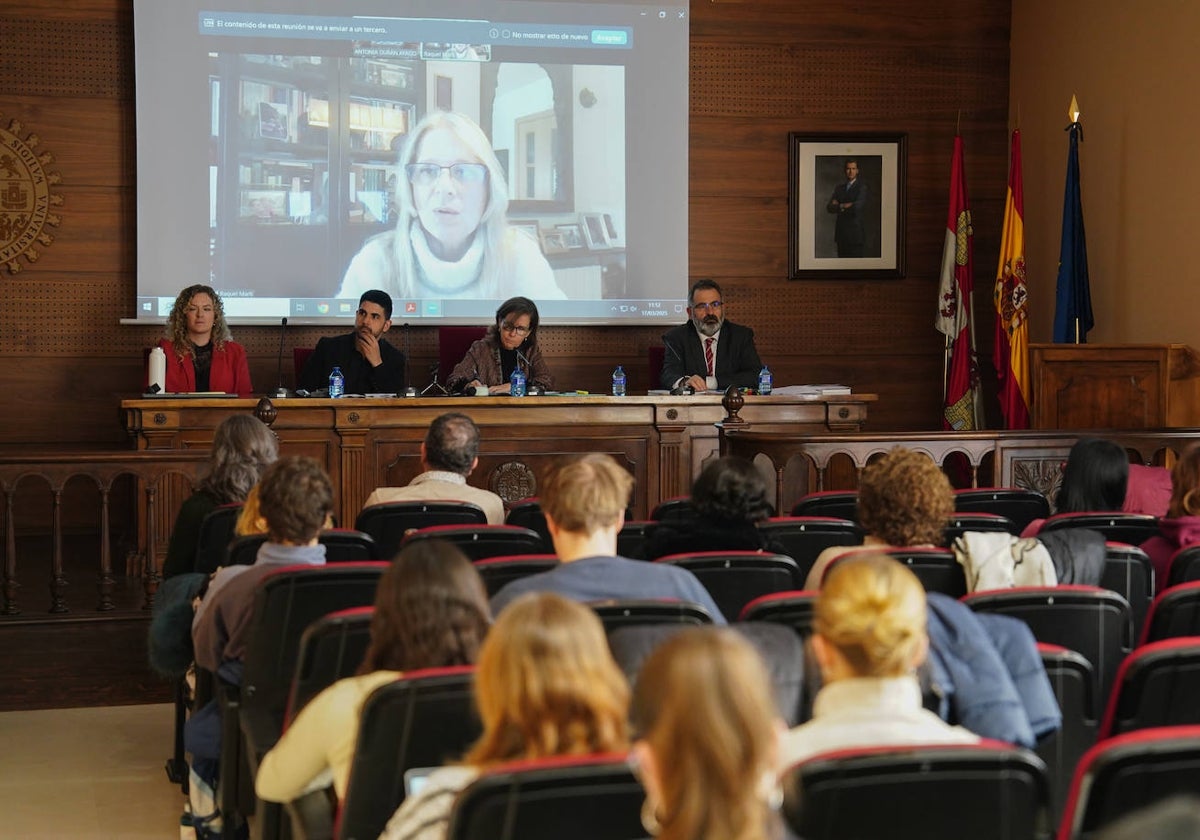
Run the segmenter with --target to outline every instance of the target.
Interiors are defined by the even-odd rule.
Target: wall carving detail
[[[0,261],[13,275],[22,269],[21,256],[32,264],[41,257],[35,245],[49,246],[55,239],[46,227],[58,227],[62,218],[50,210],[62,204],[62,197],[52,192],[51,187],[61,182],[61,174],[45,170],[54,160],[52,155],[35,151],[41,140],[33,132],[22,138],[23,125],[14,118],[6,128],[0,127]]]

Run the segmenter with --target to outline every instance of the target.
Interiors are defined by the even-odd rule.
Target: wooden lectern
[[[1190,346],[1179,344],[1146,345],[1030,344],[1030,361],[1033,390],[1033,427],[1040,429],[1133,429],[1193,426],[1200,425],[1200,354]]]

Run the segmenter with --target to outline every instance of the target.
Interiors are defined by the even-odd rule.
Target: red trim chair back
[[[474,707],[471,686],[474,670],[471,665],[413,671],[375,690],[363,703],[347,793],[340,812],[335,836],[341,840],[373,840],[379,836],[389,819],[405,798],[404,774],[410,768],[435,767],[460,758],[482,732]]]
[[[659,523],[655,521],[633,520],[627,519],[618,533],[617,544],[617,552],[619,556],[631,559],[645,559],[646,545],[651,534]]]
[[[1077,766],[1059,829],[1058,840],[1089,840],[1098,836],[1103,828],[1126,814],[1177,794],[1200,795],[1200,726],[1180,726],[1143,730],[1117,736],[1098,743],[1086,753]]]
[[[318,618],[305,629],[300,640],[297,663],[288,698],[285,716],[285,728],[313,697],[338,680],[354,675],[361,664],[370,641],[370,626],[374,611],[371,605],[340,610]]]
[[[451,812],[447,840],[562,840],[565,836],[581,840],[644,837],[640,815],[645,793],[622,754],[521,761],[487,771],[460,794]]]
[[[1144,644],[1182,636],[1200,636],[1200,580],[1171,587],[1161,592],[1152,603],[1144,625],[1140,643]]]
[[[1096,696],[1096,681],[1093,667],[1089,661],[1078,653],[1056,645],[1038,643],[1038,650],[1048,678],[1062,714],[1062,727],[1041,738],[1034,750],[1046,765],[1051,785],[1053,818],[1057,821],[1064,805],[1076,764],[1086,751],[1095,743],[1100,713]]]
[[[728,621],[735,621],[745,605],[761,595],[803,588],[804,579],[795,561],[787,556],[759,551],[715,551],[673,554],[658,558],[653,562],[678,566],[691,572],[708,591]]]
[[[1049,811],[1049,787],[1043,762],[1033,753],[998,742],[987,741],[977,744],[848,749],[815,756],[787,770],[784,777],[784,815],[794,835],[810,840],[845,840],[849,838],[888,838],[910,833],[925,840],[960,840],[977,837],[992,840],[1050,840],[1052,829]]]
[[[475,562],[474,566],[482,579],[489,597],[493,596],[510,582],[529,576],[552,570],[559,565],[559,559],[555,554],[521,554],[486,558]]]
[[[787,516],[783,517],[772,517],[758,524],[758,528],[788,556],[794,560],[799,568],[802,582],[806,578],[817,558],[824,549],[834,546],[856,546],[862,543],[863,533],[861,527],[851,520],[822,516]]]
[[[746,604],[739,615],[737,621],[742,622],[754,621],[782,624],[790,627],[803,638],[811,635],[816,602],[820,591],[812,590],[791,590],[763,595]]]
[[[1010,518],[1002,515],[984,512],[956,512],[950,516],[943,533],[944,544],[950,546],[956,538],[968,531],[979,532],[1004,533],[1015,535],[1019,534],[1020,530]]]
[[[1200,725],[1200,637],[1182,637],[1151,643],[1135,650],[1121,663],[1099,732],[1100,739],[1136,730],[1162,726]]]
[[[542,539],[534,530],[509,525],[446,525],[424,528],[406,535],[401,543],[401,548],[417,541],[435,539],[448,541],[459,547],[470,560],[477,561],[491,557],[521,554],[536,554],[542,552]]]
[[[1041,527],[1041,531],[1051,531],[1063,528],[1086,528],[1101,532],[1108,541],[1139,545],[1150,538],[1159,534],[1159,522],[1157,517],[1151,515],[1114,512],[1079,512],[1056,514],[1047,518]]]
[[[413,531],[437,525],[472,524],[483,525],[487,522],[485,512],[477,505],[463,501],[396,501],[365,507],[356,517],[355,528],[370,535],[375,541],[381,559],[393,559],[407,534]]]
[[[1104,568],[1098,586],[1117,592],[1129,602],[1134,626],[1134,639],[1139,638],[1155,591],[1154,573],[1153,566],[1147,554],[1140,547],[1116,542],[1107,542]]]
[[[543,544],[542,553],[554,553],[553,542],[548,529],[544,513],[537,497],[530,497],[513,503],[510,507],[505,520],[505,524],[527,528],[536,532],[541,536]]]
[[[1173,554],[1169,561],[1166,586],[1171,587],[1200,580],[1200,544],[1184,546]]]
[[[846,519],[857,523],[857,503],[858,495],[857,491],[821,491],[803,496],[795,504],[790,512],[792,516],[820,516]]]
[[[326,547],[326,563],[360,562],[385,559],[374,540],[369,534],[355,529],[343,528],[323,530],[319,536],[319,542]]]
[[[1036,519],[1047,519],[1051,514],[1049,502],[1044,495],[1037,491],[1020,488],[970,488],[955,490],[955,510],[964,513],[991,513],[1007,517],[1013,522],[1018,534],[1031,522]]]
[[[1105,703],[1121,662],[1132,649],[1133,640],[1132,619],[1128,602],[1117,593],[1091,586],[1064,585],[1056,587],[1020,587],[1011,589],[982,591],[968,595],[961,600],[974,610],[1006,614],[1026,621],[1038,641],[1058,645],[1082,654],[1095,667],[1099,702]]]
[[[235,536],[235,526],[242,509],[241,503],[218,506],[203,519],[199,529],[196,550],[194,571],[211,575],[219,567],[228,564],[229,547]]]

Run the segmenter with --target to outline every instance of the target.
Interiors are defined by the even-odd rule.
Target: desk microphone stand
[[[449,396],[449,392],[439,381],[439,363],[432,363],[429,368],[432,379],[430,383],[421,392],[420,396]]]

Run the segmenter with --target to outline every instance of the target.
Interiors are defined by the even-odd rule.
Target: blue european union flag
[[[1082,129],[1077,121],[1067,127],[1070,139],[1063,213],[1062,234],[1056,293],[1056,303],[1053,338],[1055,343],[1086,343],[1086,334],[1094,325],[1090,293],[1085,234],[1080,192],[1078,145]]]

